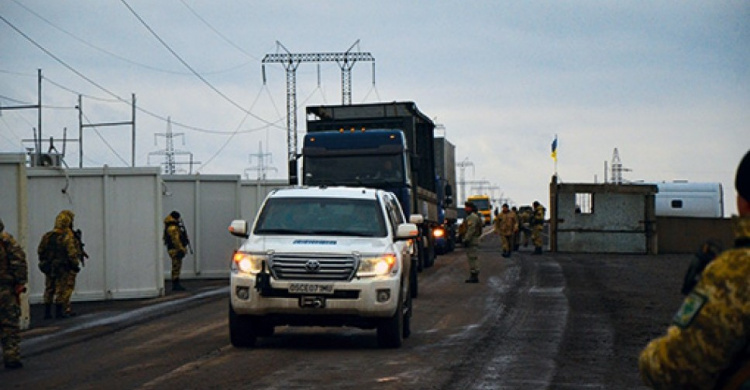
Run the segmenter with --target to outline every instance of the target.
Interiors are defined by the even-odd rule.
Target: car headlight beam
[[[388,253],[378,256],[364,256],[361,258],[357,275],[361,277],[376,276],[384,276],[390,273],[395,273],[398,269],[398,263],[396,255],[392,253]]]
[[[243,273],[252,274],[256,274],[260,272],[262,267],[262,261],[266,260],[268,256],[248,253],[242,252],[236,252],[233,257],[232,266],[232,271],[238,271]]]

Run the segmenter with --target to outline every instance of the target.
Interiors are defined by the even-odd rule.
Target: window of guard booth
[[[576,214],[592,214],[594,210],[594,200],[593,193],[575,193],[575,205],[576,209],[575,210]]]

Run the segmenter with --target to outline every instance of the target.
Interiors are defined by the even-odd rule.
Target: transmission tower
[[[251,164],[253,162],[253,158],[257,158],[258,164],[245,169],[245,176],[249,179],[248,171],[253,171],[257,172],[257,180],[266,180],[266,172],[270,170],[276,172],[277,168],[267,165],[272,162],[272,153],[264,153],[263,151],[262,142],[259,142],[259,152],[254,154],[249,154],[249,159]]]
[[[469,162],[468,157],[462,161],[456,164],[460,170],[460,174],[459,183],[461,187],[461,202],[465,202],[466,200],[465,190],[467,182],[465,179],[465,170],[468,166],[472,168],[472,177],[474,173],[474,165],[470,160]],[[456,203],[459,204],[461,203]]]
[[[612,183],[620,185],[623,184],[623,180],[622,173],[631,171],[630,169],[624,168],[620,159],[619,153],[617,148],[614,148],[613,155],[611,165],[611,169]]]
[[[187,151],[175,150],[174,147],[174,137],[182,137],[183,143],[184,146],[184,133],[172,133],[171,118],[168,118],[167,125],[167,129],[166,133],[155,133],[155,143],[156,141],[156,137],[164,137],[166,141],[166,148],[158,151],[149,153],[149,160],[148,164],[150,165],[150,157],[153,155],[160,155],[165,157],[163,164],[163,172],[166,174],[172,175],[177,172],[176,165],[187,164],[190,166],[189,173],[192,173],[192,167],[196,164],[200,164],[200,162],[194,162],[192,153]],[[179,155],[189,155],[189,162],[177,162],[175,156]]]
[[[277,40],[277,48],[281,48],[287,53],[266,54],[262,61],[263,82],[266,83],[265,68],[265,63],[279,63],[283,65],[286,71],[287,117],[288,146],[287,150],[288,154],[289,179],[291,184],[297,184],[297,123],[296,70],[301,62],[337,62],[342,72],[342,104],[347,105],[351,104],[351,69],[357,61],[373,61],[373,84],[374,82],[374,57],[368,52],[351,52],[353,48],[359,44],[359,39],[345,52],[341,53],[291,53]]]

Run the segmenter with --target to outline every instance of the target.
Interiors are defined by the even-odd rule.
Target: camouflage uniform
[[[182,261],[186,254],[186,248],[183,239],[180,226],[180,217],[179,213],[172,211],[164,220],[165,229],[164,230],[163,239],[168,251],[171,261],[171,277],[173,290],[182,290],[184,289],[180,283],[180,277]]]
[[[3,352],[3,360],[6,368],[18,368],[22,367],[20,359],[20,337],[19,320],[21,312],[19,294],[25,290],[28,274],[26,258],[25,254],[14,238],[4,230],[4,225],[0,220],[0,342]]]
[[[725,371],[731,367],[738,367],[749,363],[748,338],[750,334],[750,248],[750,217],[734,217],[733,221],[738,247],[724,252],[711,262],[704,271],[698,283],[682,304],[665,336],[651,341],[642,352],[639,359],[639,368],[643,382],[656,389],[679,388],[713,388],[730,373]],[[750,386],[750,381],[746,381],[744,386]]]
[[[540,254],[542,253],[542,249],[543,243],[542,234],[544,226],[544,222],[546,210],[539,202],[534,202],[534,209],[533,214],[531,217],[530,223],[532,231],[532,241],[535,247],[535,253]]]
[[[503,256],[505,257],[509,257],[512,249],[514,235],[518,230],[518,221],[515,213],[512,212],[505,206],[495,219],[493,223],[495,232],[500,236],[502,242]]]
[[[478,247],[482,231],[483,221],[476,211],[471,211],[467,216],[464,222],[466,225],[466,231],[462,239],[463,242],[466,249],[467,258],[470,271],[470,278],[466,281],[474,283],[478,281],[478,277],[480,270],[478,258]]]
[[[520,215],[517,208],[513,206],[510,211],[515,216],[516,224],[516,229],[512,235],[512,251],[518,251],[520,246],[521,233],[520,228]]]
[[[529,245],[531,229],[530,231],[530,222],[531,216],[529,210],[524,210],[519,213],[519,227],[523,236],[522,241],[525,248]]]
[[[74,213],[69,210],[62,210],[55,219],[54,229],[43,236],[37,251],[40,258],[40,269],[45,255],[48,251],[52,253],[52,258],[48,260],[50,264],[49,272],[45,273],[45,288],[43,296],[45,307],[45,318],[50,318],[50,309],[53,301],[56,307],[56,316],[61,319],[75,314],[72,310],[70,301],[75,287],[76,276],[80,269],[81,248],[73,232]]]

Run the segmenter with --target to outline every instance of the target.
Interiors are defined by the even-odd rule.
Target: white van
[[[297,188],[276,190],[267,196],[251,230],[247,229],[247,221],[234,220],[229,228],[231,234],[246,238],[231,262],[231,293],[229,313],[230,340],[234,346],[253,347],[258,336],[272,336],[275,326],[349,326],[377,330],[378,345],[391,348],[400,347],[404,338],[409,336],[412,311],[410,274],[412,241],[419,233],[416,225],[406,222],[398,201],[392,193],[374,189],[333,187],[329,188]]]
[[[710,218],[723,218],[724,214],[723,199],[723,192],[721,183],[701,182],[692,183],[688,182],[677,181],[675,182],[667,182],[655,183],[658,188],[658,192],[655,197],[655,216],[695,217]]]

